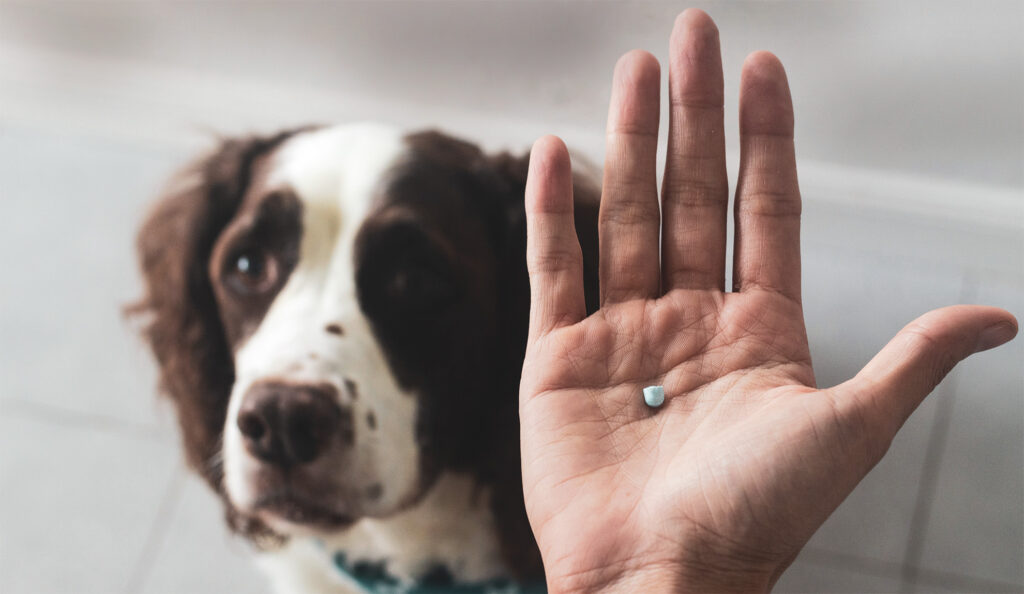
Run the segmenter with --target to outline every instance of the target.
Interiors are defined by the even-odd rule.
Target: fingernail
[[[975,352],[979,352],[991,349],[1001,345],[1012,339],[1017,334],[1017,329],[1014,324],[1007,322],[1000,322],[983,330],[975,347]]]

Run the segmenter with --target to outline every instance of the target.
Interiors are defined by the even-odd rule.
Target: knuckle
[[[759,291],[785,301],[797,307],[802,307],[802,299],[798,291],[794,291],[793,287],[788,287],[776,282],[769,278],[761,277],[756,278],[744,277],[740,277],[734,284],[734,291],[750,292]]]
[[[601,209],[599,215],[599,225],[603,227],[610,226],[634,226],[652,224],[656,224],[661,220],[656,204],[647,204],[643,201],[633,201],[630,203],[613,205],[609,204]]]
[[[632,202],[639,201],[638,196],[648,197],[656,195],[656,183],[654,177],[654,173],[646,168],[632,164],[616,168],[614,175],[610,174],[606,175],[603,181],[603,202]]]
[[[646,284],[647,280],[650,275],[641,267],[630,265],[630,260],[620,262],[602,267],[603,278],[608,280],[604,283],[609,291],[613,291],[617,288],[624,288],[630,291],[630,288]]]
[[[571,271],[580,268],[582,264],[582,256],[579,249],[559,248],[551,248],[544,250],[539,250],[528,254],[527,263],[529,271],[552,273]]]
[[[665,276],[669,285],[681,284],[685,281],[695,286],[700,287],[715,286],[719,285],[721,280],[720,276],[709,270],[693,265],[688,265],[684,263],[672,264],[663,265]]]
[[[657,129],[652,129],[651,124],[633,121],[623,121],[615,124],[613,128],[608,131],[607,136],[612,139],[620,138],[624,140],[628,140],[635,139],[648,141],[652,139],[657,139],[658,135]]]
[[[911,323],[904,328],[903,332],[914,346],[915,350],[929,351],[934,350],[941,350],[942,346],[938,338],[934,336],[934,331],[928,326],[920,322],[916,321]]]
[[[918,322],[913,322],[903,330],[910,343],[910,356],[923,358],[925,372],[930,380],[937,385],[956,365],[962,357],[944,341],[936,335],[935,331],[927,326]]]
[[[746,217],[771,218],[799,218],[802,212],[802,204],[798,194],[788,191],[762,188],[742,193],[741,197],[736,204],[736,210],[739,215]]]
[[[726,183],[717,176],[713,177],[678,177],[674,176],[665,180],[663,191],[664,203],[686,207],[721,207],[726,205],[728,198]]]
[[[724,93],[716,88],[709,90],[703,87],[693,86],[673,85],[670,94],[670,108],[692,112],[707,112],[720,118],[724,108]]]

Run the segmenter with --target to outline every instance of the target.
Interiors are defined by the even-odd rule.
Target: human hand
[[[1016,334],[1016,319],[997,307],[955,306],[929,312],[907,326],[851,380],[832,388],[816,390],[804,325],[800,291],[799,212],[791,101],[783,66],[768,52],[753,53],[744,63],[740,93],[741,164],[736,194],[733,292],[724,292],[728,195],[723,130],[723,84],[717,30],[707,14],[691,9],[678,17],[671,39],[669,143],[660,216],[655,165],[659,108],[659,65],[651,54],[630,52],[616,66],[608,125],[607,150],[599,224],[601,309],[585,317],[581,254],[574,228],[570,163],[563,143],[549,136],[534,144],[527,189],[528,257],[532,296],[529,343],[522,376],[520,407],[524,490],[529,518],[539,545],[551,591],[761,591],[769,589],[814,532],[883,455],[907,417],[957,362],[973,353],[1003,344]],[[664,385],[667,400],[658,410],[646,407],[640,391],[647,385]]]

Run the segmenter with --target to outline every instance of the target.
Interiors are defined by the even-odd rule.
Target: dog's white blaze
[[[236,381],[232,391],[224,434],[225,485],[232,502],[243,509],[250,507],[256,495],[248,483],[245,472],[255,464],[245,452],[236,417],[247,390],[257,381],[272,378],[334,384],[344,404],[353,408],[357,468],[345,469],[347,476],[357,477],[364,487],[378,482],[384,489],[378,501],[365,503],[367,511],[389,512],[414,495],[419,479],[419,455],[415,432],[416,399],[397,385],[369,324],[359,307],[356,291],[353,251],[355,237],[368,213],[382,177],[406,152],[400,132],[379,125],[361,124],[330,128],[298,135],[284,144],[274,157],[267,187],[288,187],[294,190],[303,203],[303,234],[298,264],[255,332],[236,353]],[[352,400],[343,384],[346,377],[357,385],[359,397]],[[341,336],[324,331],[328,324],[339,324],[345,332]],[[370,430],[366,422],[368,412],[376,418],[376,430]]]

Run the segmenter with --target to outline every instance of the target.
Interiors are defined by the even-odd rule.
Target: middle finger
[[[670,40],[670,128],[663,189],[663,289],[717,289],[724,292],[724,278],[728,200],[723,109],[723,77],[718,31],[710,16],[697,9],[689,9],[678,17]]]

